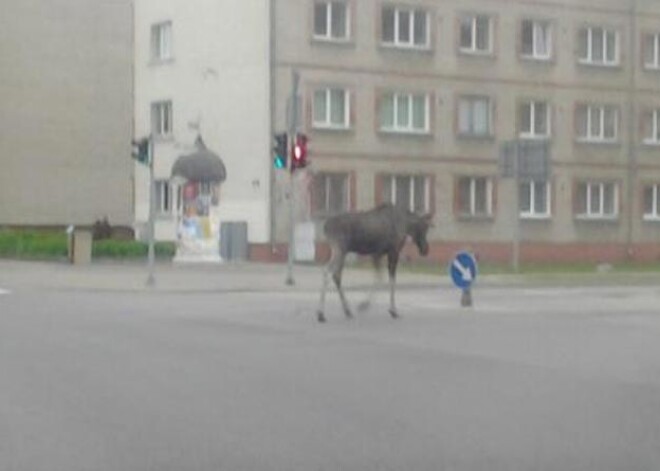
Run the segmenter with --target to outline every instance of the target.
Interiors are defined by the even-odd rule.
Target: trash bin
[[[73,225],[69,225],[66,230],[67,238],[67,259],[69,263],[73,263],[73,232],[75,227]]]
[[[69,262],[73,264],[87,264],[91,263],[92,247],[92,232],[89,230],[75,228],[71,226],[67,229],[68,239],[68,252]]]

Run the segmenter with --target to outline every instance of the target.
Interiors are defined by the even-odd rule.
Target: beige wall
[[[132,134],[132,2],[128,0],[24,0],[3,3],[0,19],[0,205],[0,224],[29,225],[91,224],[97,219],[107,215],[112,224],[130,225],[132,221],[132,169],[130,141]]]
[[[516,136],[517,104],[524,99],[544,99],[552,104],[553,190],[551,220],[523,222],[523,239],[545,242],[625,242],[628,231],[628,215],[632,212],[634,239],[641,241],[660,241],[660,225],[641,222],[641,180],[660,182],[659,149],[641,145],[641,136],[634,136],[631,149],[628,129],[630,97],[635,97],[635,133],[639,132],[639,112],[643,107],[660,106],[660,73],[644,71],[641,66],[640,34],[645,31],[660,31],[660,3],[638,0],[637,33],[632,51],[628,3],[619,0],[527,1],[450,1],[408,0],[404,2],[350,0],[353,37],[348,44],[323,44],[312,40],[312,1],[302,0],[278,0],[276,64],[274,74],[276,85],[276,129],[283,128],[286,98],[289,92],[291,68],[300,70],[305,119],[302,124],[310,139],[312,171],[357,171],[357,200],[360,210],[374,205],[374,176],[380,172],[427,173],[435,176],[436,239],[458,241],[509,241],[512,233],[512,182],[497,178],[497,162],[500,142]],[[377,130],[376,99],[380,90],[425,91],[432,96],[430,136],[385,136]],[[379,44],[380,10],[383,4],[419,5],[431,13],[431,51],[392,50]],[[577,221],[573,213],[574,182],[580,178],[613,180],[619,182],[620,215],[617,221]],[[457,175],[490,175],[496,179],[496,213],[488,221],[463,221],[453,213],[454,183]],[[351,91],[353,123],[349,131],[320,131],[311,128],[310,116],[312,91],[318,85],[339,85]],[[575,104],[580,101],[618,105],[619,109],[619,138],[617,144],[586,144],[575,142]],[[577,28],[587,24],[611,26],[620,32],[621,65],[610,69],[577,64]],[[455,132],[457,98],[462,94],[490,95],[495,105],[494,138],[479,140],[459,138]],[[494,16],[494,54],[489,57],[471,57],[458,52],[458,15],[463,12],[486,13]],[[551,20],[553,31],[553,57],[549,63],[535,63],[519,58],[520,22],[526,18]],[[628,201],[628,171],[631,151],[645,168],[634,178],[633,201]],[[277,221],[286,221],[285,205],[280,205]],[[278,238],[283,239],[286,233],[283,224],[278,224]]]

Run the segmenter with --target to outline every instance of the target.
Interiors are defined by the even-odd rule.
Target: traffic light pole
[[[293,159],[289,158],[289,186],[289,240],[288,249],[286,285],[291,286],[295,284],[293,273],[293,266],[295,247],[295,206],[293,168]],[[289,138],[293,138],[294,142],[291,147],[292,150],[295,143],[295,137],[298,125],[298,98],[299,74],[295,68],[292,72],[292,79],[291,110],[288,116]]]
[[[154,208],[156,203],[154,169],[154,142],[152,133],[149,137],[149,207],[148,220],[148,234],[149,238],[148,243],[148,277],[146,283],[147,287],[155,287],[155,282],[154,266],[155,258],[155,212]]]

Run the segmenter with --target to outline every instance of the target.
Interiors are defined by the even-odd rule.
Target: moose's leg
[[[358,310],[363,311],[368,310],[370,306],[373,299],[374,293],[377,287],[382,281],[381,262],[381,255],[372,255],[372,261],[374,269],[374,283],[371,287],[367,296],[367,298],[358,305]]]
[[[331,249],[331,255],[330,260],[323,270],[323,278],[320,299],[319,306],[317,310],[317,317],[319,322],[325,322],[326,320],[324,313],[325,305],[325,298],[329,276],[331,272],[334,272],[334,268],[337,262],[338,258],[339,251],[336,247],[332,246]]]
[[[342,304],[345,314],[347,318],[352,318],[353,316],[347,301],[345,295],[341,286],[341,282],[342,272],[344,264],[346,253],[341,250],[337,258],[337,262],[334,268],[333,275],[333,279],[337,288]]]
[[[329,273],[329,268],[324,266],[323,273],[323,278],[320,299],[319,306],[317,310],[317,318],[319,322],[324,322],[326,321],[324,313],[325,300],[325,296],[326,292]]]
[[[400,317],[396,308],[395,301],[395,292],[396,276],[396,272],[398,261],[398,252],[390,252],[388,255],[388,267],[390,290],[390,305],[389,312],[391,316],[395,319]]]

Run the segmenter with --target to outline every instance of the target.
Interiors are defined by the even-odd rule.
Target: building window
[[[492,20],[489,16],[483,15],[465,15],[460,18],[460,51],[468,53],[480,53],[485,54],[492,53],[492,47],[493,37],[492,30]]]
[[[551,58],[552,48],[551,25],[549,21],[527,20],[522,20],[522,36],[521,53],[524,58],[539,60],[548,60]]]
[[[334,41],[345,41],[349,39],[350,22],[348,6],[346,2],[342,1],[323,1],[314,3],[314,39]]]
[[[577,134],[578,140],[588,142],[616,142],[618,138],[618,110],[615,106],[603,105],[578,105],[576,112],[577,130]]]
[[[519,109],[520,115],[520,125],[519,136],[522,138],[546,138],[550,136],[550,107],[546,102],[538,101],[529,101],[521,104]]]
[[[382,131],[389,132],[416,133],[428,133],[430,129],[430,121],[429,96],[425,94],[409,94],[391,93],[383,96],[380,105],[380,127]]]
[[[657,70],[660,69],[660,33],[653,34],[645,34],[643,37],[643,43],[644,67],[647,69],[653,69]]]
[[[162,215],[171,213],[172,194],[171,189],[170,182],[167,180],[155,180],[156,200],[156,212]]]
[[[172,23],[168,21],[168,22],[159,23],[152,26],[151,31],[151,58],[155,61],[162,61],[172,59]]]
[[[399,207],[415,212],[428,212],[430,207],[430,192],[429,177],[421,175],[389,175],[384,178],[383,185],[383,201],[390,202]]]
[[[648,145],[660,145],[660,109],[655,109],[651,111],[644,114],[642,123],[644,130],[644,143]]]
[[[652,184],[644,187],[643,193],[644,203],[644,212],[643,216],[644,220],[652,220],[656,221],[660,220],[660,184]]]
[[[599,27],[586,27],[579,30],[578,41],[578,58],[579,62],[583,64],[607,66],[615,66],[619,64],[619,36],[616,30]]]
[[[349,195],[349,178],[347,173],[320,173],[314,176],[312,191],[312,206],[315,214],[328,215],[337,214],[348,210],[350,206]]]
[[[349,127],[350,119],[350,100],[348,91],[336,88],[325,88],[314,91],[313,112],[313,126],[316,128],[335,128],[344,129]]]
[[[579,182],[577,189],[577,200],[576,204],[577,210],[577,217],[585,219],[615,219],[618,215],[618,188],[616,184],[611,182]]]
[[[493,204],[492,195],[492,181],[486,177],[461,177],[458,181],[458,199],[456,206],[460,215],[472,217],[487,217],[492,215]]]
[[[172,102],[170,101],[155,102],[151,106],[152,131],[155,136],[162,137],[168,137],[172,135]]]
[[[550,204],[550,184],[546,181],[527,181],[520,184],[519,192],[520,212],[520,217],[529,219],[540,218],[549,218],[551,213]]]
[[[429,13],[423,10],[385,6],[382,12],[382,44],[400,47],[426,48],[430,48]]]
[[[487,137],[492,135],[492,108],[490,98],[486,97],[459,97],[458,114],[458,131],[460,135],[472,137]]]

